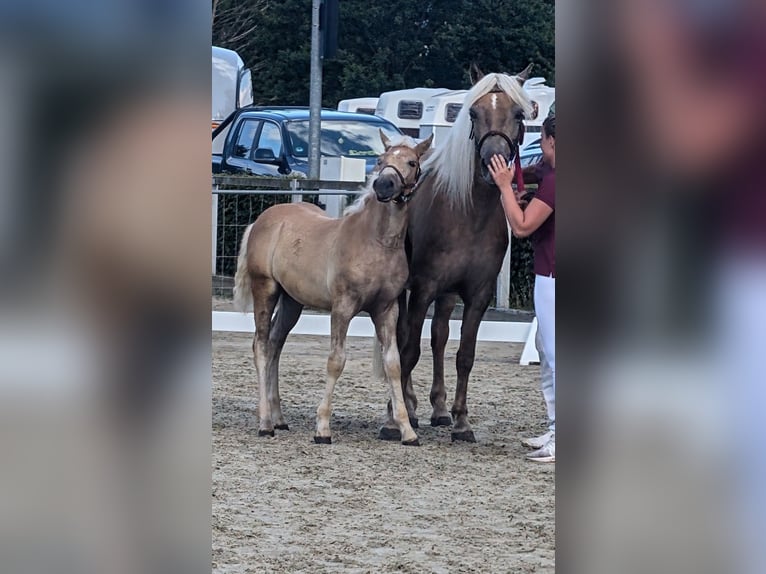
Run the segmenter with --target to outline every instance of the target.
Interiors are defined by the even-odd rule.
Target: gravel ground
[[[379,383],[371,383],[372,339],[349,338],[346,370],[336,386],[332,421],[333,445],[314,445],[315,412],[321,398],[329,342],[326,337],[290,336],[282,354],[280,392],[289,431],[278,431],[274,438],[258,438],[257,395],[249,334],[213,333],[213,572],[306,573],[334,572],[357,573],[554,572],[554,539],[555,465],[527,462],[520,439],[545,431],[545,412],[539,387],[538,367],[517,365],[522,344],[479,343],[468,392],[469,416],[478,442],[474,444],[451,443],[449,427],[428,427],[431,366],[429,341],[423,340],[423,355],[413,377],[419,402],[421,448],[380,441],[376,437],[385,409],[387,390]],[[451,341],[447,348],[448,393],[454,393],[454,362],[457,344]]]

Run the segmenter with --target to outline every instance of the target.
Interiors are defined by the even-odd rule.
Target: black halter
[[[385,169],[393,169],[400,180],[401,184],[402,193],[391,201],[395,203],[406,203],[411,200],[418,186],[421,175],[421,168],[418,160],[415,175],[415,181],[411,183],[406,183],[405,179],[400,170],[393,165],[387,164],[378,171],[379,176]],[[408,190],[412,190],[407,194],[403,193]]]
[[[525,130],[523,120],[519,119],[518,122],[518,136],[516,141],[511,140],[506,134],[498,131],[492,130],[484,134],[479,140],[475,142],[475,147],[477,154],[481,155],[481,149],[485,141],[490,137],[497,136],[502,138],[505,140],[509,147],[512,157],[518,153],[520,145],[523,141]],[[475,140],[474,124],[474,120],[471,118],[471,131],[469,137],[470,140]],[[492,90],[492,92],[498,92],[502,90]]]

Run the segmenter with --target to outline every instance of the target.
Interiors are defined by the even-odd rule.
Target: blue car
[[[272,176],[286,176],[297,173],[308,175],[309,135],[309,107],[247,107],[236,110],[213,134],[213,139],[225,137],[222,154],[213,154],[212,173],[233,173]],[[321,138],[320,151],[323,156],[360,158],[365,160],[367,174],[373,169],[380,154],[384,151],[379,133],[380,129],[389,138],[400,136],[402,132],[392,123],[378,116],[324,109],[321,112]]]

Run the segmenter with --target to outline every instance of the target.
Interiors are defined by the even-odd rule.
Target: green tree
[[[535,64],[534,74],[543,76],[554,84],[554,8],[551,0],[437,0],[433,1],[393,0],[372,3],[367,0],[342,0],[340,4],[339,49],[337,58],[323,62],[323,104],[333,108],[341,98],[375,96],[384,91],[418,86],[456,88],[468,87],[467,68],[474,61],[485,71],[518,72],[530,62]],[[308,105],[309,95],[311,0],[257,1],[219,0],[214,5],[213,44],[237,50],[254,73],[254,98],[258,104]]]

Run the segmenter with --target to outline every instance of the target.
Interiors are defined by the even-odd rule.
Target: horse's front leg
[[[325,392],[322,400],[317,410],[317,425],[314,439],[315,443],[331,444],[330,418],[332,410],[332,397],[335,385],[344,368],[346,359],[345,350],[345,343],[348,327],[351,319],[356,312],[345,305],[340,308],[331,310],[331,349],[327,364],[327,371]]]
[[[453,423],[446,406],[446,400],[447,396],[444,378],[444,357],[445,349],[449,336],[449,322],[451,314],[456,304],[457,296],[453,294],[442,296],[436,299],[434,315],[431,328],[431,344],[433,359],[433,380],[430,395],[430,400],[433,410],[430,422],[432,426],[449,426]]]
[[[454,423],[451,435],[452,441],[458,441],[475,442],[475,437],[467,418],[467,393],[468,379],[474,363],[476,342],[479,325],[491,298],[491,288],[466,301],[462,321],[461,340],[456,359],[457,381],[455,396],[452,411]]]
[[[401,365],[396,336],[397,320],[399,311],[397,303],[395,302],[383,310],[372,314],[372,319],[375,325],[378,338],[382,346],[383,362],[386,378],[390,388],[393,419],[398,427],[402,444],[419,446],[418,437],[412,428],[404,401],[401,380]]]

